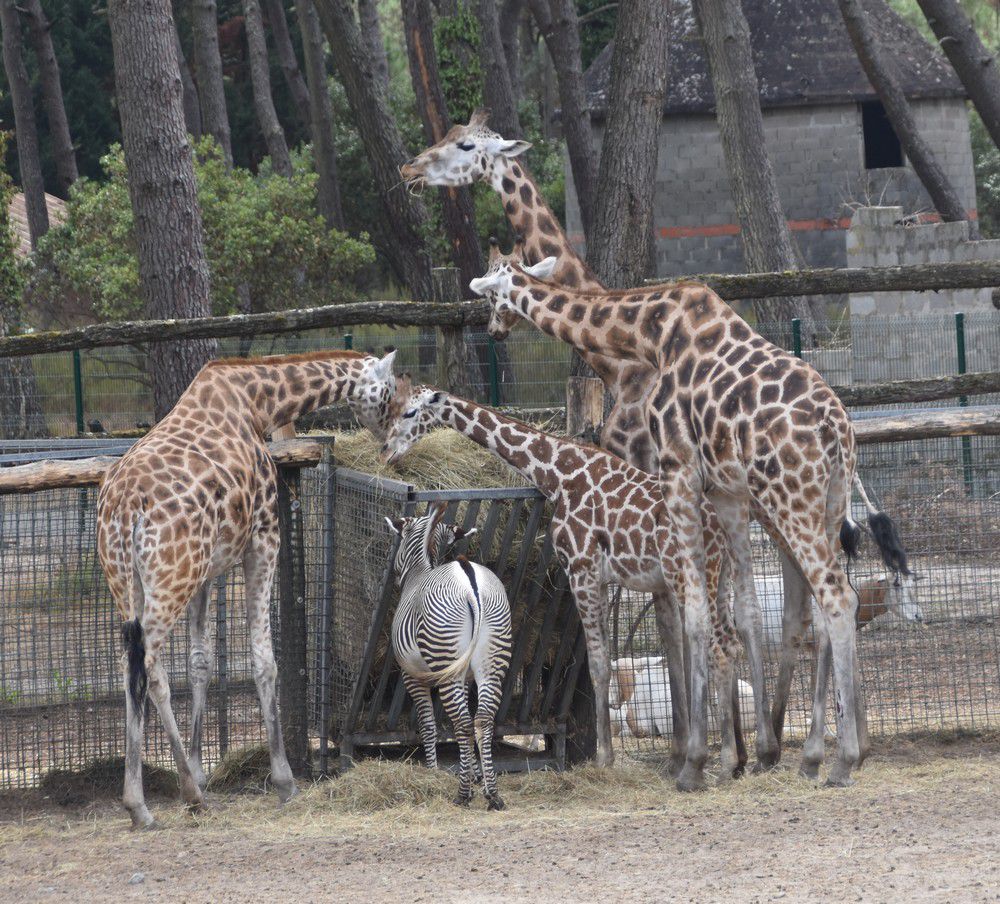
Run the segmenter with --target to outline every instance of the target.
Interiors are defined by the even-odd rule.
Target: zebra
[[[475,532],[440,524],[447,505],[437,504],[422,516],[385,520],[400,539],[393,566],[401,598],[392,622],[392,649],[403,674],[403,682],[415,706],[427,768],[437,767],[436,728],[430,689],[437,686],[445,711],[452,723],[460,754],[460,782],[455,804],[463,806],[470,804],[476,779],[476,744],[477,734],[484,792],[489,810],[501,810],[505,806],[498,792],[492,757],[494,724],[511,655],[511,612],[505,588],[495,573],[459,555],[458,560],[438,565],[438,546],[442,541],[450,546]],[[470,716],[467,689],[470,673],[476,680],[478,701],[475,719]]]

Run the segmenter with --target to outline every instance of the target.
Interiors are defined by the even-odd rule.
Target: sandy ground
[[[501,777],[507,810],[488,814],[479,799],[468,812],[452,806],[453,778],[401,764],[362,766],[338,781],[316,784],[282,809],[271,795],[216,796],[210,813],[192,818],[171,800],[156,800],[153,809],[163,829],[134,834],[121,810],[107,799],[60,806],[36,793],[0,797],[0,899],[4,901],[449,901],[740,901],[1000,901],[1000,738],[896,742],[870,758],[853,789],[821,789],[782,769],[693,796],[679,794],[647,766]]]

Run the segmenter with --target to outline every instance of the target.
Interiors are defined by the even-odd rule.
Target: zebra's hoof
[[[460,793],[453,800],[454,805],[461,807],[469,807],[471,800],[471,796],[466,796]]]
[[[487,807],[488,811],[500,811],[506,808],[502,799],[498,793],[491,796],[487,796]]]

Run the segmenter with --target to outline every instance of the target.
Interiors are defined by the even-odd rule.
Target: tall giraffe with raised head
[[[554,506],[550,531],[557,557],[566,572],[584,630],[597,713],[597,765],[608,765],[613,761],[608,691],[611,674],[608,583],[615,583],[634,591],[655,593],[654,602],[676,609],[683,596],[681,559],[686,547],[675,531],[656,478],[603,449],[548,434],[482,405],[423,386],[401,400],[382,452],[389,462],[400,457],[423,435],[438,426],[448,426],[487,449],[531,482]],[[739,727],[734,668],[738,644],[724,587],[728,562],[722,530],[705,533],[711,654],[719,692],[723,738],[720,781],[742,772],[747,760]]]
[[[521,318],[576,348],[611,357],[641,361],[659,371],[657,386],[647,402],[647,416],[659,456],[659,481],[675,528],[687,554],[683,558],[685,623],[691,645],[691,728],[687,760],[678,783],[683,787],[698,787],[706,754],[708,609],[700,502],[709,498],[727,535],[733,563],[736,605],[759,615],[752,573],[749,520],[752,512],[773,538],[789,551],[813,593],[823,618],[817,628],[833,655],[839,755],[828,777],[829,784],[844,785],[867,753],[868,741],[855,647],[854,618],[858,600],[836,555],[838,534],[847,554],[855,554],[861,529],[850,519],[850,497],[856,469],[856,451],[851,421],[838,398],[812,367],[761,338],[704,284],[662,284],[624,293],[582,293],[545,280],[554,260],[527,267],[515,259],[494,254],[488,273],[470,285],[491,301],[490,334],[500,341]],[[825,697],[817,690],[810,736],[803,751],[803,773],[815,777],[822,758]],[[870,524],[886,558],[897,555],[898,537],[884,513],[873,513]],[[759,643],[747,645],[752,670],[761,668]]]
[[[499,195],[509,223],[520,238],[524,260],[534,264],[551,255],[557,258],[552,280],[587,291],[604,291],[603,285],[575,251],[520,158],[532,146],[526,141],[505,139],[487,127],[488,111],[476,110],[467,125],[455,125],[444,138],[401,167],[401,174],[409,185],[466,186],[483,180]],[[642,362],[618,360],[583,351],[579,354],[603,382],[614,402],[602,428],[600,445],[635,466],[652,473],[657,466],[651,438],[644,419],[645,398],[654,382],[655,370]],[[687,741],[688,708],[684,666],[679,625],[659,622],[658,626],[669,665],[673,714],[673,764],[678,765],[683,759]],[[671,609],[662,599],[655,608],[657,613],[667,613]]]
[[[272,780],[283,802],[297,791],[283,746],[275,689],[276,667],[270,636],[270,595],[279,548],[276,467],[265,443],[265,436],[315,408],[350,398],[365,412],[386,408],[394,384],[381,378],[392,369],[392,355],[380,359],[343,351],[250,359],[241,358],[212,361],[200,371],[170,413],[108,470],[100,488],[97,510],[98,554],[123,624],[125,697],[127,714],[124,803],[136,828],[154,825],[143,796],[141,768],[146,690],[161,718],[177,768],[182,798],[193,810],[202,806],[205,777],[201,760],[201,734],[212,660],[206,615],[211,580],[242,562],[254,677],[268,737]],[[186,607],[189,614],[193,738],[186,754],[170,704],[170,691],[161,653],[175,623]]]

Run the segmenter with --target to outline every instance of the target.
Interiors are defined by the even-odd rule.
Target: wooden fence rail
[[[50,331],[0,338],[0,357],[16,357],[79,349],[198,338],[229,338],[371,324],[446,328],[481,327],[488,322],[489,306],[483,299],[455,302],[372,301],[275,312],[206,318],[99,324],[63,331]],[[690,277],[708,284],[725,300],[762,297],[828,294],[859,292],[985,288],[1000,286],[1000,260],[960,263],[954,262],[881,268],[822,269],[753,274],[710,274]]]

